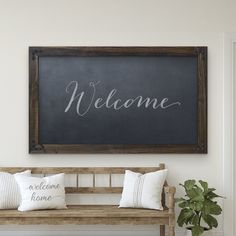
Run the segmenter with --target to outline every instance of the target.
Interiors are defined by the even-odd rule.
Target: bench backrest
[[[66,187],[65,190],[67,194],[117,194],[122,193],[123,187],[114,187],[112,184],[112,175],[117,174],[124,174],[126,170],[130,170],[136,172],[144,173],[156,171],[160,170],[165,169],[165,164],[161,163],[158,167],[0,167],[0,172],[8,172],[13,174],[19,172],[26,171],[24,170],[30,169],[33,175],[34,174],[40,175],[44,176],[61,173],[65,173],[67,175],[76,175],[76,181],[75,186],[71,187]],[[83,187],[79,186],[79,174],[91,174],[93,178],[93,182],[91,187]],[[106,187],[100,187],[96,186],[96,175],[100,174],[105,174],[109,176],[109,185]],[[165,199],[163,195],[163,204]],[[163,193],[164,196],[164,190]]]

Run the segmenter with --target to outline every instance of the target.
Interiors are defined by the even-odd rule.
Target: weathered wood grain
[[[0,167],[0,171],[6,171],[4,172],[14,173],[24,171],[30,169],[33,175],[34,174],[56,174],[60,173],[71,174],[124,174],[125,170],[130,170],[136,172],[145,173],[150,172],[157,171],[164,168],[163,167],[161,163],[159,167]]]

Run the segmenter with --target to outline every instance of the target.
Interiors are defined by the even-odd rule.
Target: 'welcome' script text
[[[77,81],[71,81],[66,87],[66,93],[70,94],[70,99],[64,111],[67,112],[69,111],[73,103],[76,103],[76,113],[80,116],[85,116],[89,111],[92,107],[96,109],[100,109],[104,107],[108,109],[113,109],[117,111],[121,109],[127,109],[132,106],[136,106],[138,108],[144,107],[145,108],[151,108],[155,110],[158,109],[166,109],[175,106],[181,106],[181,103],[178,101],[173,102],[169,102],[169,99],[166,97],[158,100],[157,98],[144,97],[140,95],[136,97],[127,99],[122,101],[119,97],[115,96],[117,92],[115,88],[111,90],[106,98],[96,97],[96,92],[97,86],[101,81],[93,82],[89,82],[89,86],[92,92],[88,103],[84,109],[84,105],[82,110],[81,106],[83,99],[85,95],[85,91],[78,91],[79,86]]]

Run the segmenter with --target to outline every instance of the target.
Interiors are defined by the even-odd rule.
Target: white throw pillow
[[[119,207],[145,208],[160,210],[164,210],[161,202],[162,198],[162,191],[163,187],[167,174],[167,169],[163,169],[165,170],[161,170],[144,174],[133,172],[129,170],[125,171],[124,183],[122,195]]]
[[[66,207],[65,198],[64,175],[63,173],[59,174],[42,178],[34,177],[30,177],[16,176],[16,180],[19,186],[21,194],[22,200],[20,205],[18,209],[20,211],[27,211],[41,209],[65,209]]]
[[[15,209],[19,206],[21,201],[21,197],[20,190],[15,179],[15,176],[29,176],[31,175],[31,171],[30,170],[26,170],[26,171],[19,173],[13,174],[15,175],[5,172],[0,172],[0,209]]]

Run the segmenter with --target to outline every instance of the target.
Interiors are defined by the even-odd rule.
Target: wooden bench
[[[11,224],[27,224],[36,225],[40,224],[57,225],[69,224],[84,225],[97,225],[95,224],[110,225],[160,225],[160,235],[165,236],[165,225],[168,225],[168,236],[174,236],[175,217],[174,208],[174,201],[175,187],[169,187],[166,182],[163,191],[162,203],[164,207],[163,211],[152,210],[148,209],[118,208],[117,205],[69,205],[67,210],[45,210],[25,212],[20,212],[16,210],[0,210],[0,225]],[[120,194],[122,191],[122,187],[112,187],[112,175],[117,174],[124,174],[125,170],[128,169],[136,172],[145,173],[160,170],[165,168],[165,164],[160,164],[159,167],[126,167],[98,167],[94,168],[76,167],[71,167],[59,168],[51,167],[43,168],[39,167],[35,168],[8,167],[0,168],[0,171],[12,173],[20,172],[30,168],[33,174],[40,174],[45,175],[61,173],[76,175],[76,187],[66,187],[66,194]],[[93,187],[79,187],[78,178],[80,174],[92,174],[93,178]],[[109,187],[96,187],[96,174],[108,174],[109,178]],[[167,205],[166,207],[165,200],[167,200]]]

